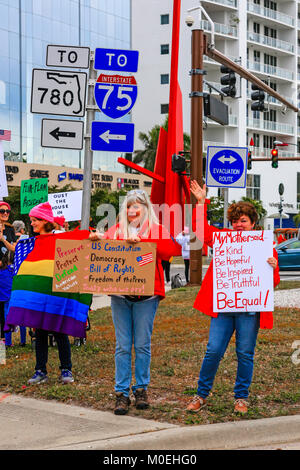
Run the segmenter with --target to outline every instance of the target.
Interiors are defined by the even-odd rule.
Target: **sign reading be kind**
[[[267,262],[267,258],[273,256],[273,231],[225,232],[214,232],[213,259],[213,310],[216,312],[252,312],[273,311],[274,307],[273,273],[273,269]]]

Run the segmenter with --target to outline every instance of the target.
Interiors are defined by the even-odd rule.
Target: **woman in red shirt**
[[[154,292],[153,296],[123,296],[111,295],[111,301],[112,315],[116,337],[115,364],[115,381],[116,403],[114,413],[120,415],[127,414],[130,403],[129,395],[131,380],[131,361],[132,345],[134,345],[135,353],[135,385],[131,386],[135,399],[135,405],[137,409],[147,408],[149,404],[146,390],[150,380],[151,340],[154,320],[159,301],[165,297],[164,280],[164,274],[161,261],[168,260],[178,251],[179,247],[164,226],[159,224],[152,205],[146,192],[142,190],[132,190],[127,193],[119,214],[119,223],[111,228],[103,235],[98,232],[89,235],[92,240],[103,238],[110,239],[123,239],[130,243],[145,242],[154,242],[156,246],[156,259]]]
[[[236,331],[236,349],[238,364],[236,380],[234,389],[235,397],[235,412],[246,413],[248,409],[247,400],[252,379],[256,341],[259,328],[272,328],[273,321],[271,312],[226,312],[218,313],[213,311],[213,271],[211,262],[193,307],[212,317],[210,327],[209,339],[206,352],[199,375],[197,394],[187,407],[187,411],[197,412],[206,404],[206,400],[211,390],[220,361],[225,353],[233,332]],[[252,204],[245,202],[231,204],[228,210],[227,215],[234,231],[247,231],[254,230],[258,217],[256,210]],[[206,193],[205,184],[202,189],[196,181],[191,181],[191,190],[198,202],[203,208],[204,242],[211,247],[213,243],[213,233],[220,230],[208,224],[204,205]],[[265,260],[274,270],[274,287],[280,282],[276,249],[273,249],[273,256]],[[222,229],[226,232],[230,229]]]

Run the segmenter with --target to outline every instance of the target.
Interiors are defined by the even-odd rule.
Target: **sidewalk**
[[[294,416],[253,420],[244,420],[226,423],[185,427],[127,416],[117,416],[112,413],[50,401],[39,400],[0,393],[0,450],[177,450],[248,449],[283,449],[300,450],[300,416]]]

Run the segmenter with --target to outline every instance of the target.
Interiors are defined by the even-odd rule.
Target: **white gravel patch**
[[[300,308],[300,289],[288,289],[286,290],[279,290],[274,292],[274,302],[275,306],[280,307],[293,307]]]

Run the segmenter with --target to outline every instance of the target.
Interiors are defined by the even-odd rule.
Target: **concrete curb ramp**
[[[300,415],[254,420],[243,420],[235,422],[185,427],[146,419],[128,416],[116,416],[111,412],[98,411],[94,409],[70,405],[54,401],[38,400],[15,395],[0,393],[0,450],[202,450],[225,449],[238,449],[276,444],[300,442]]]

